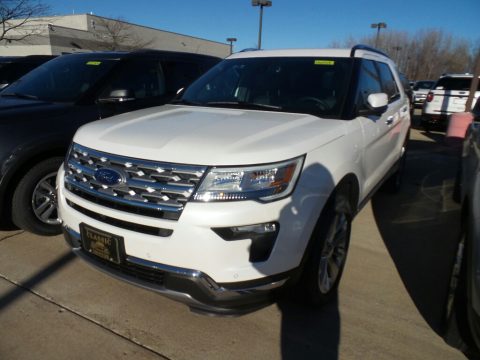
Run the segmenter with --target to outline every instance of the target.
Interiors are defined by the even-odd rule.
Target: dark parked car
[[[0,89],[3,89],[18,79],[32,70],[55,57],[50,55],[33,55],[29,56],[20,57],[12,56],[0,57]]]
[[[131,52],[105,52],[64,55],[46,63],[32,71],[0,93],[0,222],[3,228],[14,226],[39,234],[46,235],[60,233],[60,221],[57,215],[56,205],[55,176],[76,130],[85,123],[125,112],[164,104],[172,99],[179,89],[183,88],[220,60],[219,58],[195,54],[146,50]]]
[[[460,176],[458,180],[460,187],[460,198],[462,206],[462,229],[456,258],[454,263],[447,306],[446,330],[445,337],[447,342],[465,352],[471,358],[480,359],[480,353],[480,101],[477,101],[476,105],[472,111],[475,119],[468,129],[463,146]]]

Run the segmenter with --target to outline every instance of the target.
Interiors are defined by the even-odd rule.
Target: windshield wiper
[[[3,97],[15,97],[19,98],[28,99],[38,100],[38,97],[34,95],[26,94],[24,94],[15,92],[13,93],[4,93],[0,94]]]
[[[198,102],[195,102],[187,100],[181,99],[176,99],[178,100],[173,100],[169,103],[172,104],[179,105],[177,104],[184,105],[197,106],[201,106],[202,104]]]
[[[278,106],[264,104],[235,101],[214,101],[210,102],[207,102],[206,105],[209,106],[233,107],[237,108],[246,109],[257,109],[278,110],[282,110],[282,107]]]

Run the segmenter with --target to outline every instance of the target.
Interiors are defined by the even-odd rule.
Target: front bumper
[[[63,231],[66,242],[70,245],[75,254],[96,268],[126,282],[160,293],[165,296],[188,305],[192,311],[217,315],[239,315],[259,309],[273,302],[278,291],[294,274],[295,270],[256,280],[239,283],[225,284],[216,283],[212,278],[200,271],[176,267],[152,262],[131,256],[127,256],[124,262],[119,265],[108,262],[86,252],[82,248],[80,234],[64,225]]]

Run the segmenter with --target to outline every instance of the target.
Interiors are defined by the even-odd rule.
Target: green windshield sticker
[[[101,64],[101,61],[89,61],[85,64],[88,65],[97,66]]]
[[[335,64],[335,61],[331,60],[315,60],[314,63],[316,65],[330,65],[330,66]]]

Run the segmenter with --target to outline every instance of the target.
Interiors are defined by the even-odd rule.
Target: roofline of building
[[[183,34],[176,32],[165,30],[160,29],[148,26],[138,24],[127,21],[111,18],[97,15],[88,13],[85,13],[81,14],[77,14],[59,15],[55,15],[51,17],[67,17],[83,15],[100,18],[107,20],[114,21],[118,21],[132,26],[136,26],[151,30],[160,31],[171,34],[183,36],[212,43],[228,46],[230,45],[227,43],[220,42],[194,36]]]

